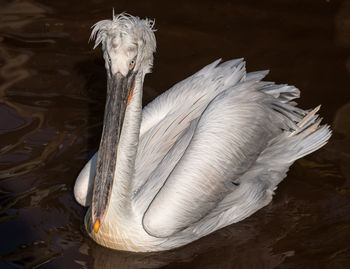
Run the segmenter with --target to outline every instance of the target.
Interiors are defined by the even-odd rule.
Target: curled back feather
[[[88,41],[95,40],[94,50],[101,42],[104,50],[107,37],[112,37],[118,35],[118,34],[126,37],[131,36],[138,36],[148,44],[150,45],[152,53],[155,52],[156,46],[156,42],[154,34],[156,30],[155,28],[154,30],[155,20],[147,19],[141,19],[137,17],[132,16],[126,13],[122,13],[115,16],[113,11],[113,20],[103,20],[98,22],[92,26],[93,30]]]

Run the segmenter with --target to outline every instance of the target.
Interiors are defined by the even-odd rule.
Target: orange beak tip
[[[94,224],[94,232],[97,233],[98,232],[100,227],[100,223],[99,220],[96,220]]]

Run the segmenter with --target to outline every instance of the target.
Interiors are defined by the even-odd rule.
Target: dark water
[[[100,0],[80,1],[0,0],[0,206],[0,268],[226,268],[350,268],[350,12],[350,2],[314,0],[304,1],[291,0],[257,1],[203,1],[196,3],[181,1],[171,4],[160,1],[104,1]],[[272,203],[246,220],[221,230],[185,247],[164,253],[138,254],[113,251],[98,246],[84,234],[82,224],[85,211],[74,200],[72,190],[78,172],[97,149],[102,123],[105,94],[105,72],[100,50],[92,51],[92,44],[87,43],[91,27],[96,21],[111,17],[113,6],[117,12],[126,11],[132,14],[156,19],[158,49],[155,58],[154,73],[146,77],[144,99],[145,104],[176,82],[186,77],[219,57],[226,59],[245,57],[249,71],[271,69],[268,80],[295,85],[302,90],[302,98],[298,101],[303,108],[311,108],[321,103],[324,121],[332,125],[334,135],[326,147],[294,164],[285,180],[280,185]]]

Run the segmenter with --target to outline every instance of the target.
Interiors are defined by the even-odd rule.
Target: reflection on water
[[[348,268],[350,264],[350,249],[348,245],[350,238],[350,106],[348,93],[350,78],[350,4],[345,1],[272,1],[265,3],[258,1],[202,1],[200,5],[184,1],[171,5],[156,1],[136,3],[92,0],[82,3],[77,1],[9,0],[0,2],[0,228],[0,268],[29,268],[41,266],[45,268],[173,268],[302,268]],[[76,176],[84,164],[96,150],[101,130],[105,95],[105,71],[100,51],[92,51],[92,45],[87,44],[91,25],[101,19],[110,17],[112,6],[118,12],[123,11],[156,19],[158,48],[155,61],[154,73],[145,78],[144,104],[177,82],[220,56],[226,59],[245,56],[249,71],[272,68],[268,80],[293,84],[302,89],[301,106],[305,108],[323,104],[322,114],[327,122],[332,123],[334,134],[328,145],[312,155],[299,161],[293,166],[286,179],[280,186],[272,203],[246,220],[225,228],[182,248],[162,253],[139,254],[113,251],[98,246],[86,236],[82,224],[85,210],[74,202],[72,189]]]

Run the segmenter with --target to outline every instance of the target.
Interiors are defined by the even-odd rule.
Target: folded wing
[[[240,182],[234,182],[253,165],[260,154],[267,146],[270,140],[282,132],[282,128],[287,128],[286,119],[282,117],[271,108],[274,98],[256,90],[257,82],[249,81],[226,90],[218,95],[207,107],[200,118],[190,142],[183,155],[167,177],[165,182],[156,195],[144,214],[143,223],[145,230],[150,234],[157,237],[167,237],[188,227],[202,218],[217,206],[220,201],[229,193],[235,190]]]

